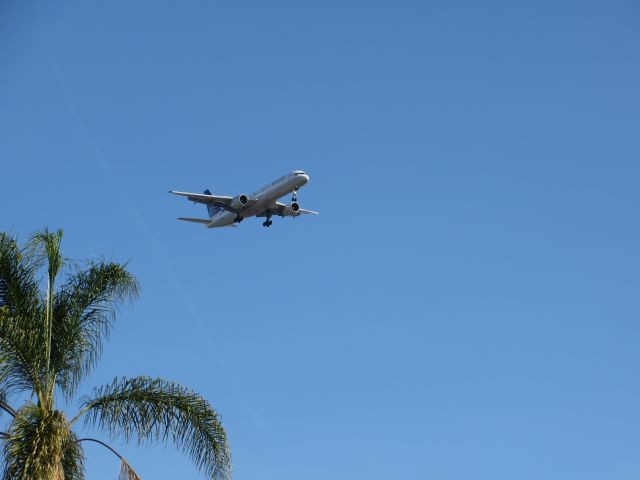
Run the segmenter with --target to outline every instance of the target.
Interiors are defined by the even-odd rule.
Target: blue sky
[[[503,1],[241,1],[125,2],[5,0],[0,7],[0,228],[23,236],[45,225],[64,228],[66,254],[77,259],[104,256],[129,263],[142,285],[141,300],[123,312],[101,363],[82,391],[121,375],[151,374],[182,382],[206,396],[221,414],[230,438],[236,479],[424,479],[636,479],[640,473],[639,225],[640,6],[631,0]],[[275,220],[269,231],[254,219],[235,229],[210,230],[174,221],[177,216],[204,216],[204,208],[166,194],[169,189],[244,194],[295,168],[307,171],[312,179],[299,195],[303,207],[321,211],[320,217]],[[127,446],[114,442],[144,478],[201,478],[186,457],[168,448]],[[118,462],[98,446],[86,445],[88,479],[116,478]]]

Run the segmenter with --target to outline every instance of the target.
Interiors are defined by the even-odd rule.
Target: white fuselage
[[[309,180],[309,176],[301,172],[292,172],[279,178],[248,196],[249,198],[257,200],[248,207],[242,210],[240,214],[242,218],[247,218],[264,212],[274,205],[278,199],[286,195],[295,191],[305,185]],[[222,210],[210,218],[209,228],[226,226],[233,224],[236,220],[238,215],[232,211]]]

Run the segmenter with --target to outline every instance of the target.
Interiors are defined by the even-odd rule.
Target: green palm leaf
[[[57,379],[57,384],[69,399],[74,394],[78,384],[90,371],[99,359],[102,349],[103,340],[108,337],[114,321],[118,306],[127,300],[137,297],[139,289],[137,282],[127,270],[125,265],[101,261],[90,263],[86,269],[77,268],[55,296],[54,303],[51,367]]]
[[[42,394],[42,370],[45,360],[43,346],[46,336],[46,330],[43,322],[44,310],[36,278],[37,266],[32,262],[30,257],[20,250],[14,238],[0,232],[0,354],[2,365],[3,388],[10,390],[35,390]]]
[[[229,478],[230,455],[228,449],[226,435],[217,414],[205,399],[183,387],[172,382],[146,377],[138,377],[130,379],[124,378],[96,389],[92,398],[85,398],[83,412],[86,424],[95,425],[107,431],[113,436],[123,436],[127,441],[135,439],[140,443],[155,441],[165,443],[170,440],[178,447],[186,451],[199,469],[212,479],[224,479]]]

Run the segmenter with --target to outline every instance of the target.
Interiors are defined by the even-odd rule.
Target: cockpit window
[[[300,171],[294,173],[295,176],[304,175],[304,172]]]

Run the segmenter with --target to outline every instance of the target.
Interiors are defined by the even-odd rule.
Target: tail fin
[[[222,208],[220,206],[213,204],[210,203],[206,205],[208,213],[210,218],[212,217],[219,212]],[[203,193],[206,195],[212,195],[211,191],[207,188]]]

